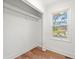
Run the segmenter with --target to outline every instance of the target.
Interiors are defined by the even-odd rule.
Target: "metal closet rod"
[[[6,8],[15,12],[17,12],[25,16],[26,16],[26,15],[36,19],[38,20],[42,19],[41,18],[31,14],[32,13],[29,13],[19,9],[19,8],[12,6],[6,3],[4,3],[4,8]]]

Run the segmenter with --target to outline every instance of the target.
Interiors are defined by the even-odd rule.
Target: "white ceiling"
[[[52,5],[57,4],[62,2],[66,2],[71,0],[25,0],[29,2],[36,7],[43,12],[44,12],[44,9],[50,7],[51,3]]]
[[[43,1],[41,0],[21,0],[28,4],[29,1],[29,5],[33,7],[36,9],[37,9],[42,12],[44,12]],[[30,5],[30,4],[31,4],[32,5]]]
[[[51,6],[49,5],[54,4],[64,2],[71,1],[69,0],[41,0],[45,7],[46,6]]]
[[[48,5],[52,3],[58,1],[56,0],[40,0],[42,1],[44,5]]]
[[[25,0],[23,1],[27,1],[39,9],[43,12],[45,11],[43,10],[47,7],[45,6],[48,6],[53,3],[57,1],[58,0]]]

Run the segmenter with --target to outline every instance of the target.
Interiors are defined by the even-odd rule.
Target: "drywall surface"
[[[19,12],[19,14],[10,10],[9,10],[5,8],[4,9],[4,14],[3,12],[4,16],[3,14],[4,19],[3,22],[4,22],[3,27],[4,25],[4,33],[3,31],[4,35],[4,38],[3,36],[4,40],[4,59],[13,59],[18,56],[24,53],[37,46],[41,46],[41,20],[36,21],[35,19],[27,16],[21,15]]]
[[[74,29],[75,31],[74,26],[75,28],[74,23],[75,22],[74,15],[74,1],[66,1],[68,2],[63,2],[52,5],[54,4],[52,4],[48,7],[47,7],[43,16],[44,17],[43,22],[43,48],[46,49],[57,52],[58,53],[68,56],[74,58],[75,56],[75,41],[74,43],[75,39],[75,36]],[[68,20],[68,28],[69,34],[67,40],[69,41],[64,40],[66,41],[62,40],[58,40],[61,38],[57,39],[52,36],[53,33],[52,32],[52,27],[53,23],[52,25],[53,19],[52,21],[53,13],[60,11],[64,10],[62,9],[66,9],[69,8],[71,9],[71,18],[72,19]]]

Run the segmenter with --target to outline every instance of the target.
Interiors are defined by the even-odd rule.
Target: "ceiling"
[[[52,3],[58,1],[56,0],[42,0],[42,1],[44,5],[48,5]]]
[[[65,1],[70,1],[68,0],[21,0],[19,1],[24,1],[27,5],[28,1],[30,4],[29,5],[37,10],[41,12],[44,12],[46,8],[50,7],[51,3],[53,5],[57,3],[59,3]],[[3,0],[5,1],[7,0]],[[8,1],[9,1],[10,0],[8,0]],[[15,0],[16,1],[18,0]],[[17,3],[18,3],[18,2],[17,1]],[[32,5],[31,6],[31,4],[32,4]],[[13,1],[13,0],[12,0],[12,1]]]
[[[64,2],[71,1],[69,0],[41,0],[45,7],[46,6],[51,6],[49,5],[54,4]]]
[[[45,8],[46,10],[46,8],[50,7],[50,5],[58,4],[58,3],[70,1],[71,0],[26,0],[29,2],[33,5],[39,9],[40,9],[43,13]]]
[[[44,12],[44,9],[51,4],[60,0],[25,0],[23,1],[27,1],[39,9],[43,12]]]

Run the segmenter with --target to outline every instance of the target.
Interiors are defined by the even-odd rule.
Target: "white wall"
[[[43,18],[44,16],[43,23],[43,48],[45,48],[49,50],[54,51],[61,54],[74,58],[74,55],[75,51],[74,53],[75,46],[74,48],[75,43],[74,45],[75,41],[74,43],[75,38],[73,37],[75,36],[74,33],[75,35],[74,30],[74,20],[75,22],[74,15],[74,1],[64,1],[66,2],[57,3],[53,5],[52,3],[49,7],[46,8]],[[57,11],[61,11],[62,9],[66,9],[67,8],[71,8],[71,20],[69,20],[68,28],[69,34],[70,32],[69,38],[66,38],[71,41],[65,41],[61,40],[61,41],[57,39],[55,39],[52,35],[52,24],[51,26],[52,21],[52,17],[53,13],[55,13]]]
[[[27,18],[27,17],[12,11],[5,8],[4,9],[4,16],[3,14],[4,18],[4,21],[3,19],[4,25],[3,23],[4,27],[4,59],[13,59],[18,56],[24,53],[37,46],[41,46],[41,20],[37,21],[31,21],[35,19]]]

